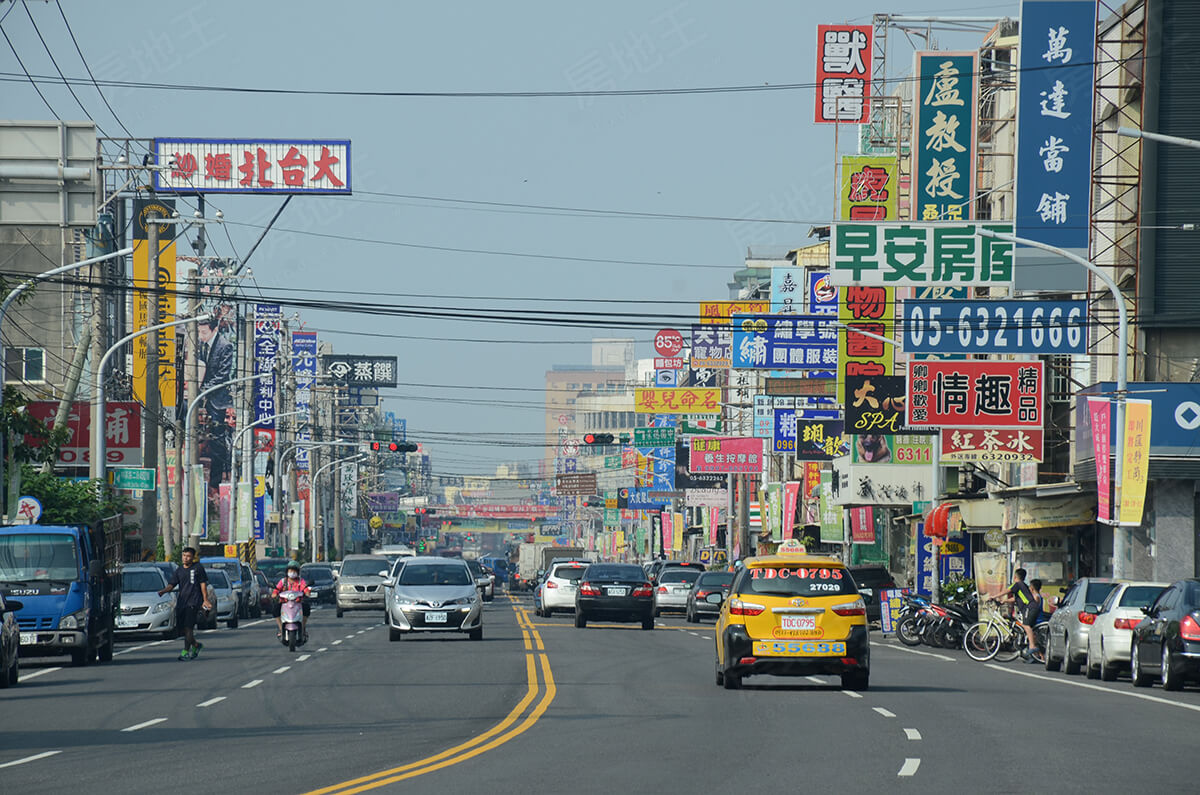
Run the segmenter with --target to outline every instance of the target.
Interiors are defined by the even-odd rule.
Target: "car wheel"
[[[1161,678],[1163,689],[1169,691],[1177,691],[1182,689],[1183,683],[1183,679],[1179,672],[1175,670],[1170,650],[1165,640],[1162,649],[1161,668]]]
[[[340,619],[344,617],[344,612],[342,608],[337,608],[336,611],[336,617]]]
[[[14,686],[19,682],[20,674],[19,649],[18,651],[14,653],[14,658],[8,680],[10,686]]]
[[[728,671],[724,673],[723,680],[723,685],[726,690],[736,690],[741,688],[742,680],[741,675]]]
[[[869,671],[854,671],[841,674],[842,689],[850,691],[866,691],[869,687]]]
[[[111,662],[113,658],[115,638],[114,637],[114,631],[110,628],[107,639],[97,650],[97,657],[100,662]]]
[[[1082,665],[1074,658],[1069,637],[1064,639],[1063,668],[1064,672],[1069,675],[1076,675],[1080,673],[1082,669]]]
[[[653,611],[653,617],[656,618],[660,616],[660,611],[657,607]]]
[[[577,610],[574,621],[574,626],[577,628],[585,628],[587,624],[587,619],[585,614],[581,610]]]
[[[1144,671],[1139,659],[1139,645],[1136,639],[1133,642],[1131,650],[1131,676],[1132,682],[1135,687],[1149,687],[1151,683],[1150,676]]]
[[[232,629],[238,628],[239,622],[238,615],[237,617],[236,613],[226,622],[227,628]]]
[[[715,667],[715,682],[717,686],[723,686],[724,684],[725,675],[720,667],[719,660]]]
[[[653,617],[649,617],[642,620],[642,630],[653,630],[655,627],[655,622]]]
[[[1100,657],[1100,676],[1101,680],[1110,682],[1117,680],[1118,670],[1116,666],[1108,663],[1104,650],[1103,645],[1101,642]]]
[[[1054,646],[1053,639],[1053,635],[1048,635],[1047,639],[1046,648],[1043,653],[1045,670],[1050,671],[1059,671],[1063,660],[1054,656],[1053,651]]]
[[[697,623],[695,615],[691,608],[689,607],[686,614],[686,622],[692,624]]]
[[[1100,666],[1097,662],[1094,666],[1090,646],[1089,644],[1089,650],[1085,665],[1086,678],[1091,679],[1099,679],[1100,675]]]
[[[396,642],[402,640],[405,634],[400,630],[389,626],[389,633],[388,637],[390,642]]]
[[[544,617],[552,617],[553,614],[555,609],[551,608],[543,607],[542,613]]]
[[[2,689],[15,685],[19,677],[18,670],[18,658],[15,653],[12,662],[12,663],[6,671],[0,677],[0,689]]]
[[[483,630],[482,626],[476,628],[469,631],[468,636],[471,641],[478,641],[483,639]]]

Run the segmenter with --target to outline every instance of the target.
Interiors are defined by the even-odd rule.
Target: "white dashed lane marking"
[[[311,657],[311,654],[302,654],[304,655],[300,655],[297,659],[298,662],[302,662],[305,661]]]
[[[901,768],[898,772],[897,775],[901,777],[911,777],[916,773],[920,765],[920,758],[906,758]]]
[[[243,690],[253,688],[261,684],[263,680],[259,679],[255,679],[241,686]]]
[[[892,712],[882,707],[873,707],[874,711],[883,716],[889,718],[893,718],[897,716]]]
[[[223,696],[218,696],[195,705],[198,707],[203,708],[211,706],[226,700],[227,697]]]
[[[915,728],[905,728],[904,731],[908,740],[918,741],[922,739],[920,732]]]
[[[840,691],[846,695],[853,698],[862,698],[861,694],[856,692],[845,690]]]
[[[62,670],[62,667],[51,667],[34,671],[28,673],[22,672],[19,677],[19,682],[23,682],[40,676]]]
[[[339,645],[344,641],[340,639],[332,642],[332,645],[337,646],[335,645]]]
[[[61,749],[41,753],[0,764],[0,768],[6,768],[15,766],[38,760],[62,753]]]
[[[290,666],[282,666],[274,670],[272,674],[278,675],[290,670]]]
[[[167,721],[167,718],[163,717],[159,717],[122,729],[121,732],[132,732]]]

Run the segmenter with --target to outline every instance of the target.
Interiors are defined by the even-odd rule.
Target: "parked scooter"
[[[294,652],[297,646],[301,645],[305,642],[303,626],[303,604],[304,594],[298,591],[282,591],[279,595],[281,603],[280,615],[283,628],[281,642]]]

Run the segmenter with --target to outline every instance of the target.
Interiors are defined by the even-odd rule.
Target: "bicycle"
[[[1010,662],[1021,656],[1028,646],[1028,640],[1022,624],[1013,617],[1009,611],[998,612],[993,611],[986,621],[979,622],[971,626],[964,635],[963,648],[971,659],[982,662],[994,659],[999,662]],[[1048,622],[1040,622],[1034,628],[1035,639],[1038,645],[1039,653],[1033,656],[1035,660],[1044,661],[1043,655],[1048,638]]]

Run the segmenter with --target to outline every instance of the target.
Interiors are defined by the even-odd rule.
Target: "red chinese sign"
[[[521,519],[534,520],[545,519],[558,515],[560,508],[553,506],[529,505],[482,504],[469,505],[437,506],[438,514],[462,518],[499,519]]]
[[[106,458],[109,465],[139,466],[141,462],[141,438],[142,432],[140,406],[135,402],[117,402],[109,401],[106,405]],[[77,401],[72,404],[67,419],[67,426],[70,435],[58,452],[57,464],[68,466],[90,466],[91,405],[87,402]],[[48,427],[52,425],[59,405],[58,401],[33,401],[28,404],[28,413],[45,423]],[[37,440],[26,435],[25,440],[27,444],[38,444]]]
[[[908,363],[907,424],[914,427],[968,427],[1041,429],[1043,425],[1044,387],[1044,367],[1041,361],[918,361]]]
[[[815,123],[866,123],[869,114],[870,78],[873,54],[871,25],[818,25]]]
[[[1005,428],[961,429],[947,430],[941,434],[941,461],[980,462],[985,461],[1015,463],[1041,462],[1043,458],[1044,432],[1040,429]]]
[[[160,138],[155,140],[156,163],[166,167],[154,172],[155,189],[164,192],[202,193],[340,194],[351,194],[350,161],[350,142],[346,140],[314,141],[191,139]]]
[[[764,457],[763,453],[764,439],[752,437],[692,437],[688,469],[693,473],[758,473],[762,471]]]
[[[874,544],[876,539],[874,517],[872,506],[850,508],[851,543]]]
[[[637,388],[635,392],[635,412],[640,413],[692,414],[719,414],[721,410],[721,388],[698,388],[694,389],[674,388]]]

